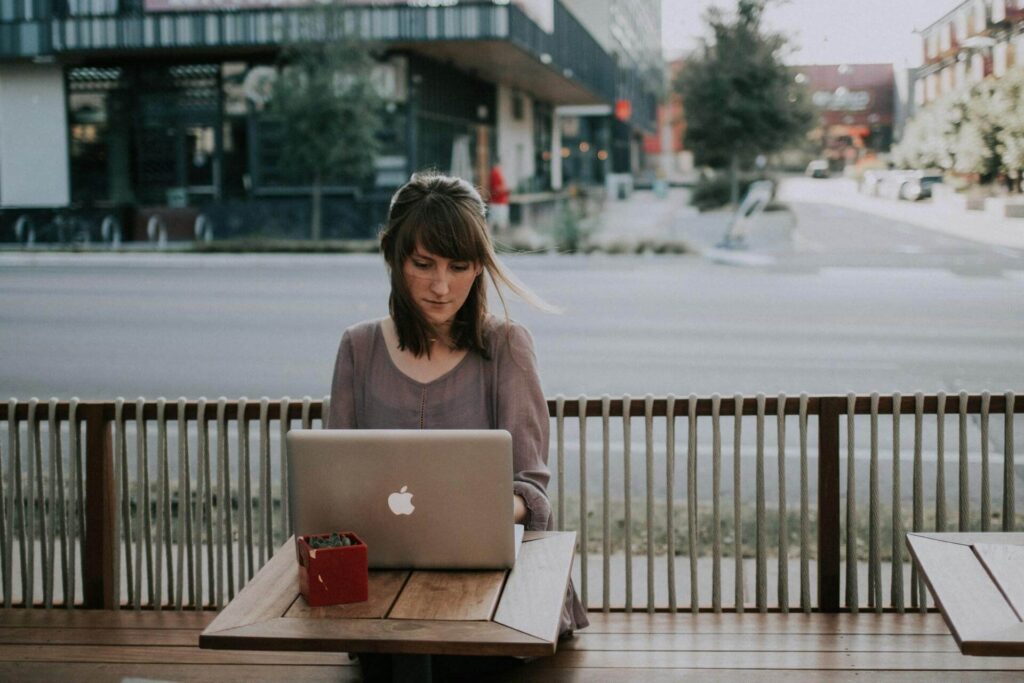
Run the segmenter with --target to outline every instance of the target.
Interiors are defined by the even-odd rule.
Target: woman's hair
[[[418,245],[427,251],[447,259],[469,262],[483,267],[493,283],[508,317],[499,282],[527,301],[545,309],[551,308],[517,281],[498,261],[487,229],[485,205],[478,191],[465,180],[432,172],[416,173],[393,195],[386,223],[380,235],[381,249],[389,271],[391,283],[389,310],[396,327],[400,348],[408,350],[417,356],[429,354],[430,340],[437,334],[410,296],[403,266]],[[487,314],[486,283],[482,275],[475,278],[466,301],[456,314],[449,333],[454,348],[473,350],[489,359],[484,322]]]

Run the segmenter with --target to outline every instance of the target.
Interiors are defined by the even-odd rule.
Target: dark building
[[[325,237],[355,237],[373,234],[390,191],[417,169],[432,167],[484,183],[491,161],[499,154],[509,185],[522,192],[551,189],[561,151],[558,106],[613,106],[632,66],[619,64],[559,0],[521,0],[517,2],[335,2],[329,5],[297,0],[0,0],[0,238],[9,239],[16,219],[27,212],[72,207],[95,222],[113,214],[123,224],[126,236],[141,237],[154,212],[180,233],[190,231],[200,214],[215,225],[218,235],[258,232],[278,234],[306,226],[310,188],[296,185],[280,172],[278,131],[259,115],[280,48],[297,41],[330,41],[340,25],[380,47],[374,80],[387,103],[374,189],[348,187],[342,175],[326,189]]]

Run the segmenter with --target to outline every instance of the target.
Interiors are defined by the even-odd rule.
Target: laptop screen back
[[[295,430],[287,433],[289,502],[293,534],[312,534],[352,530],[367,543],[370,568],[436,568],[487,569],[512,567],[514,560],[511,435],[502,430]]]

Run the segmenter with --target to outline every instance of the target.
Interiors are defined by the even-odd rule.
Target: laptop
[[[287,433],[289,507],[294,535],[353,531],[367,543],[370,568],[469,569],[501,569],[513,566],[523,526],[513,524],[511,435],[503,430],[298,430]]]

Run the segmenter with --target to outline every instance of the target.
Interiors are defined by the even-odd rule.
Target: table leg
[[[430,683],[432,676],[432,655],[403,655],[395,654],[392,659],[392,680],[396,683]]]

